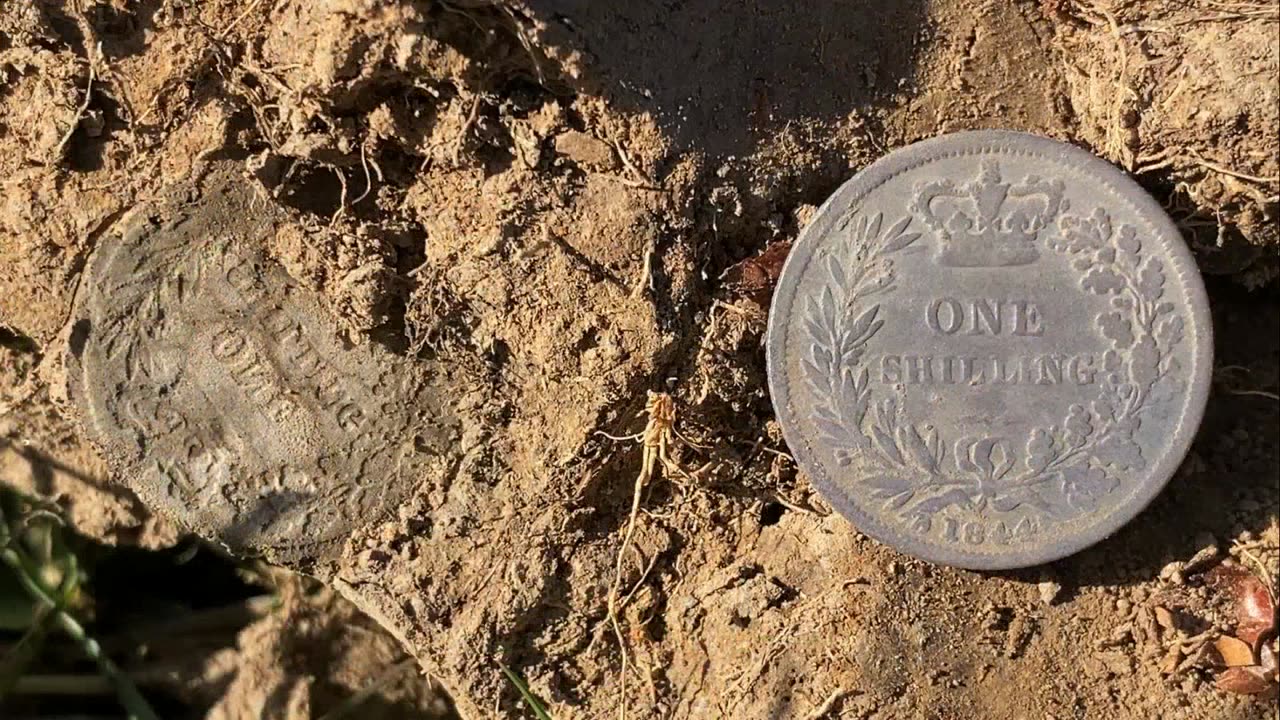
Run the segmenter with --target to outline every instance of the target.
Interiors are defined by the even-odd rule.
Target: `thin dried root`
[[[76,112],[69,127],[54,150],[53,156],[55,161],[60,161],[67,146],[91,102],[93,86],[96,75],[95,62],[95,57],[101,56],[102,50],[100,41],[97,45],[97,54],[89,56],[88,69],[88,76],[83,99]]]
[[[340,195],[339,206],[330,220],[329,227],[336,227],[345,214],[348,206],[348,187],[345,174],[342,169],[334,165],[322,162],[320,165],[328,169],[336,175],[340,185]]]
[[[642,272],[638,282],[631,293],[631,297],[636,298],[642,297],[645,293],[653,288],[653,271],[652,267],[654,259],[655,251],[654,245],[651,243],[646,250],[642,260]]]
[[[809,720],[819,720],[828,716],[838,703],[850,693],[843,689],[837,689],[830,694],[825,701],[812,712],[809,716]]]
[[[1266,542],[1244,543],[1236,541],[1231,548],[1251,564],[1268,591],[1274,593],[1276,588],[1275,581],[1265,562],[1250,550],[1266,545]]]
[[[462,128],[455,139],[452,156],[454,165],[457,166],[461,164],[461,154],[471,129],[475,124],[477,120],[482,97],[480,94],[476,94],[473,101],[467,117]]]
[[[263,0],[253,0],[246,9],[229,24],[220,31],[217,37],[220,40],[224,39],[229,35],[231,31],[249,16],[260,4]]]
[[[1188,152],[1196,164],[1215,172],[1242,180],[1268,186],[1280,184],[1280,177],[1261,177],[1240,172],[1205,159],[1199,152],[1192,148],[1188,148]]]
[[[621,596],[625,559],[632,546],[644,491],[660,465],[667,474],[682,478],[692,478],[669,455],[669,447],[676,437],[674,426],[676,416],[674,402],[669,394],[649,392],[645,411],[649,420],[640,435],[615,438],[625,440],[639,439],[643,446],[641,469],[634,484],[632,501],[625,533],[616,557],[614,577],[609,590],[607,602],[608,619],[619,646],[621,657],[619,719],[626,720],[627,677],[631,663],[626,637],[622,626],[621,613],[654,566],[652,561],[639,580],[625,596]],[[616,437],[600,433],[612,439]]]
[[[624,167],[631,177],[620,177],[610,176],[626,186],[641,189],[661,192],[665,190],[652,180],[632,162],[629,156],[619,142],[613,141],[612,145]]]

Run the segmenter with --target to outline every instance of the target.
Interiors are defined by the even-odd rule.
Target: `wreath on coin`
[[[865,357],[868,341],[883,327],[879,299],[895,290],[894,256],[918,241],[921,233],[911,231],[911,215],[889,224],[881,213],[868,216],[854,209],[845,214],[834,227],[835,241],[814,259],[826,273],[820,291],[809,298],[801,314],[808,350],[801,363],[802,375],[815,401],[814,424],[840,467],[859,462],[867,492],[922,532],[928,532],[933,515],[949,507],[976,512],[1024,509],[1061,520],[1091,511],[1119,486],[1122,472],[1142,469],[1147,461],[1133,436],[1150,408],[1171,401],[1180,388],[1178,361],[1172,353],[1183,337],[1184,322],[1172,303],[1164,301],[1166,278],[1162,260],[1145,254],[1134,226],[1114,223],[1101,207],[1086,216],[1065,215],[1068,205],[1064,201],[1056,235],[1048,240],[1049,248],[1069,258],[1084,292],[1110,298],[1110,309],[1097,315],[1094,324],[1109,346],[1102,358],[1098,396],[1089,403],[1071,404],[1058,424],[1031,429],[1026,439],[972,434],[948,439],[934,426],[909,422],[897,397],[874,398]]]

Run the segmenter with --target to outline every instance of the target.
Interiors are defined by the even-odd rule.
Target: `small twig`
[[[1187,148],[1188,152],[1196,163],[1207,169],[1239,179],[1269,186],[1280,183],[1280,177],[1262,177],[1239,172],[1213,162],[1207,160],[1193,148]]]
[[[523,25],[512,10],[504,3],[498,2],[498,6],[508,17],[513,25],[513,30],[521,44],[529,55],[540,85],[546,88],[546,79],[537,53],[532,43],[525,34]]]
[[[35,612],[33,621],[18,642],[7,649],[3,658],[0,658],[0,702],[12,692],[18,692],[27,670],[39,655],[49,632],[52,628],[52,617],[46,608]]]
[[[1233,548],[1243,557],[1255,565],[1265,587],[1270,594],[1276,591],[1273,578],[1265,563],[1250,551],[1251,546],[1237,542]]]
[[[739,307],[734,304],[725,302],[718,299],[713,299],[712,308],[714,309],[718,308],[733,312],[748,318],[752,317],[754,313],[752,311]]]
[[[663,192],[664,188],[658,185],[637,167],[631,160],[619,141],[614,141],[610,143],[619,157],[625,169],[635,177],[631,178],[614,178],[624,184],[635,188]]]
[[[789,461],[794,462],[793,456],[787,452],[775,449],[762,444],[758,448],[767,453],[772,454],[778,457],[783,458]]]
[[[56,147],[54,153],[55,161],[60,160],[67,146],[91,102],[93,85],[96,76],[95,63],[94,59],[95,55],[91,54],[88,60],[88,77],[84,93],[84,98],[79,106],[70,126]],[[101,55],[101,41],[97,45],[97,54]]]
[[[641,588],[655,566],[659,557],[659,553],[654,553],[653,557],[649,561],[640,577],[628,592],[622,599],[621,604],[624,606],[629,603],[632,598],[636,593]],[[635,549],[636,553],[639,554],[639,550]]]
[[[460,164],[460,160],[461,152],[472,127],[476,121],[482,97],[480,94],[476,94],[474,98],[467,118],[457,136],[453,150],[453,161],[455,165]]]
[[[266,80],[285,96],[293,96],[298,93],[291,87],[271,73],[269,69],[265,69],[259,66],[247,57],[240,60],[240,63],[256,76]]]
[[[354,206],[363,200],[370,192],[372,188],[372,177],[369,169],[370,165],[367,155],[365,143],[362,142],[360,147],[362,167],[364,171],[366,186],[363,191],[351,204]],[[382,180],[380,168],[376,170],[380,181]]]
[[[774,494],[773,499],[781,505],[793,511],[816,517],[827,517],[815,510],[797,505],[786,500],[779,494]]]
[[[114,690],[107,678],[100,675],[45,674],[31,674],[18,678],[12,690],[14,695],[91,696],[112,695]]]
[[[837,689],[830,694],[825,701],[810,714],[808,720],[819,720],[825,717],[832,711],[837,703],[850,693],[843,689]]]
[[[640,279],[630,295],[634,298],[642,297],[646,290],[652,289],[653,285],[652,279],[653,275],[652,265],[655,253],[655,244],[651,243],[645,252],[642,261],[642,270]]]
[[[1218,368],[1215,372],[1215,380],[1220,380],[1223,385],[1227,385],[1224,391],[1231,395],[1246,396],[1257,396],[1280,401],[1280,396],[1273,392],[1255,389],[1243,389],[1236,387],[1231,387],[1227,381],[1226,376],[1240,373],[1251,374],[1251,370],[1245,366],[1237,365],[1227,365]]]
[[[593,172],[592,175],[608,179],[628,187],[658,192],[665,192],[665,189],[659,186],[630,178],[610,173]]]
[[[1267,398],[1276,401],[1280,401],[1280,394],[1259,390],[1239,390],[1229,389],[1225,392],[1232,395],[1245,396],[1258,396]]]
[[[325,167],[331,170],[338,178],[340,185],[340,197],[339,207],[330,220],[329,227],[334,227],[345,214],[347,206],[348,188],[345,174],[339,167],[326,163],[320,163]]]
[[[217,38],[220,40],[224,39],[229,33],[255,10],[262,0],[253,0],[247,8],[218,34]]]
[[[646,446],[642,462],[642,468],[634,484],[632,503],[623,540],[616,558],[614,579],[610,587],[607,602],[608,616],[617,641],[622,658],[619,716],[621,720],[625,720],[627,703],[626,694],[626,677],[628,669],[629,657],[625,635],[622,630],[619,618],[625,599],[620,599],[618,595],[621,583],[626,553],[633,539],[644,489],[653,472],[654,467],[652,455]]]
[[[478,28],[482,34],[489,31],[471,14],[455,7],[448,2],[441,0],[440,5],[445,11],[463,16]]]
[[[1173,166],[1176,162],[1178,158],[1166,157],[1156,161],[1148,162],[1147,164],[1137,165],[1132,172],[1135,174],[1144,174],[1168,167]]]
[[[598,430],[593,434],[602,436],[614,441],[634,441],[640,439],[645,434],[642,432],[624,436],[616,436],[603,431]]]

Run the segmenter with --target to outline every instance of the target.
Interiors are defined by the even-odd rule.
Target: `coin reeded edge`
[[[790,316],[800,280],[820,241],[824,239],[836,217],[831,208],[847,208],[902,173],[945,158],[1001,152],[1048,160],[1068,167],[1080,175],[1092,177],[1111,194],[1114,201],[1126,204],[1159,241],[1184,293],[1192,339],[1190,379],[1182,412],[1158,462],[1143,473],[1147,479],[1109,513],[1082,532],[1040,546],[999,553],[949,549],[891,530],[845,497],[845,490],[827,474],[798,421],[782,422],[783,436],[801,466],[830,503],[860,531],[880,542],[927,561],[976,570],[1010,569],[1042,564],[1071,555],[1101,541],[1123,528],[1158,496],[1184,460],[1204,414],[1213,359],[1213,333],[1204,284],[1195,261],[1180,232],[1157,202],[1122,170],[1087,151],[1066,143],[1021,132],[1002,130],[958,132],[916,143],[886,155],[853,176],[826,200],[797,239],[781,273],[769,312],[766,348],[767,377],[776,414],[796,418],[785,370],[785,355],[791,326],[782,319]]]

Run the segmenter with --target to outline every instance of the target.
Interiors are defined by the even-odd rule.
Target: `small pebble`
[[[1058,583],[1051,580],[1048,580],[1038,583],[1037,587],[1041,600],[1047,605],[1052,605],[1054,601],[1061,594],[1062,586]]]
[[[577,164],[588,169],[598,171],[606,171],[614,167],[615,163],[613,151],[607,143],[590,134],[578,131],[571,130],[557,136],[554,143],[556,152],[568,158]]]
[[[1189,694],[1194,693],[1197,688],[1197,677],[1193,674],[1188,674],[1181,683],[1181,688],[1184,693]]]
[[[1216,539],[1211,534],[1203,533],[1197,537],[1197,545],[1200,549],[1195,554],[1180,570],[1182,575],[1193,574],[1197,571],[1206,567],[1220,554]]]

